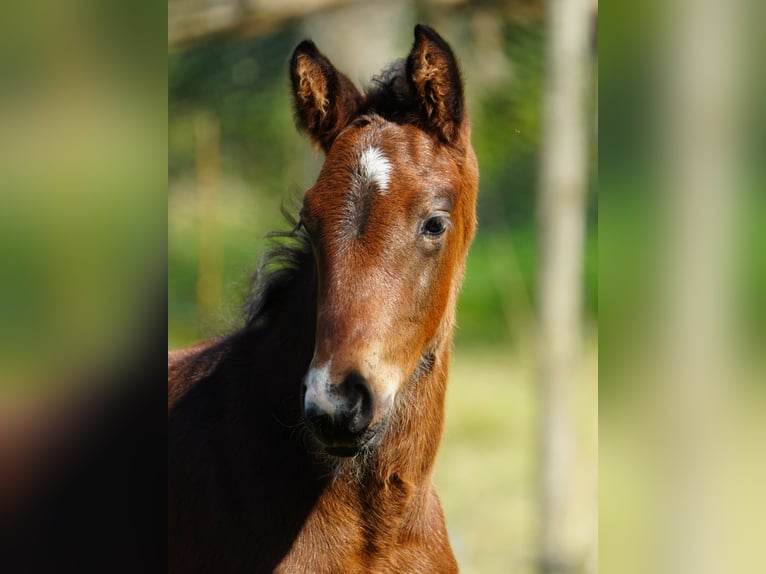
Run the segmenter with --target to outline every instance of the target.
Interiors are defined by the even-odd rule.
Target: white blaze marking
[[[392,168],[391,164],[378,147],[368,147],[362,152],[359,165],[359,171],[363,181],[375,183],[380,193],[386,193],[390,177],[390,173]]]

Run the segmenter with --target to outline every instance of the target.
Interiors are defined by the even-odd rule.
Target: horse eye
[[[442,216],[436,216],[428,219],[424,224],[422,230],[422,234],[429,236],[438,236],[442,234],[446,231],[447,226],[446,219]]]

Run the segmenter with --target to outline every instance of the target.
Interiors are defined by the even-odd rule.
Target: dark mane
[[[296,282],[309,266],[313,266],[313,259],[310,242],[306,231],[289,209],[283,207],[282,213],[292,229],[271,232],[266,236],[270,244],[262,256],[251,281],[251,289],[245,305],[246,321],[245,330],[256,328],[269,320],[278,304],[282,299],[288,286]]]
[[[398,59],[371,80],[371,84],[365,92],[365,106],[362,111],[363,114],[376,114],[387,120],[399,123],[411,121],[415,111],[414,100],[411,87],[406,77],[406,60]]]

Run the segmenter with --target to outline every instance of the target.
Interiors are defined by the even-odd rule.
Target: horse
[[[292,229],[275,238],[256,274],[243,328],[232,334],[168,354],[168,572],[389,573],[457,572],[441,506],[431,480],[443,429],[445,395],[457,297],[476,224],[478,167],[471,143],[460,69],[451,47],[431,28],[418,24],[410,54],[386,68],[363,93],[308,39],[292,52],[289,68],[296,124],[326,156],[315,184],[307,190]]]

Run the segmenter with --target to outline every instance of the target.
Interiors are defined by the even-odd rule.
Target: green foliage
[[[469,253],[465,279],[458,303],[458,327],[455,340],[461,345],[488,345],[501,339],[520,344],[530,337],[533,326],[536,300],[537,246],[536,229],[531,221],[523,225],[486,231],[478,234]],[[584,303],[587,316],[594,321],[598,313],[598,236],[596,226],[590,226],[587,231],[583,277]]]
[[[285,152],[289,150],[288,143],[298,138],[292,125],[287,77],[287,63],[290,51],[298,39],[294,26],[274,35],[231,44],[212,44],[193,49],[170,57],[168,62],[170,139],[169,144],[169,169],[171,177],[185,171],[193,171],[193,131],[188,121],[189,115],[199,110],[212,111],[220,120],[222,168],[226,171],[235,172],[246,180],[256,182],[269,193],[281,193],[282,170],[291,163]]]
[[[540,24],[526,28],[508,25],[504,34],[506,56],[512,65],[510,79],[481,96],[479,105],[475,106],[474,117],[473,143],[479,160],[481,177],[481,197],[479,205],[479,215],[483,226],[492,227],[528,221],[533,218],[541,124],[540,120],[544,58],[544,29]]]

